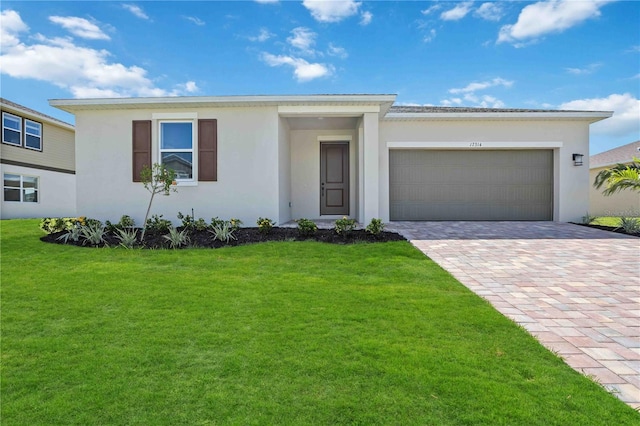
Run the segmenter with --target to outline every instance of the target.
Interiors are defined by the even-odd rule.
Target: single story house
[[[640,193],[629,190],[624,190],[609,196],[604,196],[602,192],[605,188],[605,185],[599,189],[592,187],[595,179],[599,172],[619,164],[631,164],[633,157],[640,158],[640,140],[630,143],[589,157],[590,193],[589,214],[595,216],[613,216],[617,217],[626,216],[631,216],[636,217],[640,216]]]
[[[139,223],[143,219],[149,196],[140,182],[139,173],[143,166],[162,162],[178,167],[177,192],[154,201],[153,212],[174,220],[178,211],[189,214],[193,208],[196,217],[238,218],[251,227],[258,217],[268,217],[281,224],[299,218],[318,219],[353,218],[364,224],[377,217],[385,222],[404,220],[519,220],[578,221],[589,208],[589,168],[579,166],[583,155],[588,157],[590,124],[611,116],[612,112],[395,106],[396,95],[311,95],[70,99],[49,100],[51,105],[76,115],[77,214],[113,220],[127,213]]]
[[[5,99],[0,98],[0,108],[2,119],[2,142],[0,146],[0,174],[3,180],[3,192],[0,213],[0,219],[46,217],[58,217],[75,216],[76,212],[75,137],[72,125]]]

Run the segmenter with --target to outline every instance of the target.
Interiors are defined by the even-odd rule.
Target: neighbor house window
[[[42,124],[25,118],[25,139],[24,143],[25,147],[36,150],[42,150]]]
[[[177,176],[176,181],[194,181],[194,141],[193,122],[174,121],[160,122],[159,148],[160,156],[160,162],[166,167],[175,171]]]
[[[38,202],[39,198],[39,177],[27,176],[16,174],[5,173],[3,176],[4,194],[4,201],[11,202]]]
[[[3,129],[2,142],[13,145],[20,146],[22,145],[22,121],[21,117],[8,113],[4,112],[2,113]]]

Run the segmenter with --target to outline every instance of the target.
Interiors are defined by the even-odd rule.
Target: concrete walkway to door
[[[524,327],[544,345],[561,356],[574,369],[592,377],[635,409],[640,408],[640,238],[564,223],[542,222],[393,222],[384,229],[400,233],[467,287],[490,302],[497,310]]]

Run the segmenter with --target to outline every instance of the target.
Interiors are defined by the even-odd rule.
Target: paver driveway
[[[563,357],[571,367],[594,378],[634,408],[640,408],[640,239],[610,232],[564,223],[542,222],[393,222],[384,229],[401,233],[417,247],[474,292],[491,302],[496,309],[523,326],[543,344]]]

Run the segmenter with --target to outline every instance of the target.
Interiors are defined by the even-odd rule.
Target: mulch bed
[[[185,247],[216,248],[272,241],[296,241],[313,240],[321,242],[336,244],[350,244],[364,242],[382,242],[407,240],[398,233],[384,231],[377,235],[373,235],[363,230],[355,230],[344,236],[338,234],[332,229],[318,229],[314,235],[308,236],[301,236],[297,228],[284,228],[274,227],[267,235],[260,233],[257,228],[241,228],[233,234],[237,238],[228,242],[215,240],[213,234],[207,231],[189,231],[189,244]],[[87,244],[81,239],[77,242],[69,241],[65,243],[57,239],[66,232],[58,232],[41,237],[42,241],[50,243],[65,244],[88,247],[101,247],[108,246],[113,247],[121,245],[117,237],[111,233],[105,233],[105,243],[95,246]],[[151,249],[170,248],[170,242],[164,238],[162,233],[146,232],[143,244],[139,240],[141,230],[138,230],[138,247]]]
[[[571,222],[572,224],[593,228],[608,231],[623,234],[632,236],[636,237],[640,237],[640,234],[636,233],[629,233],[625,232],[622,228],[617,227],[605,226],[603,225],[587,224]]]

